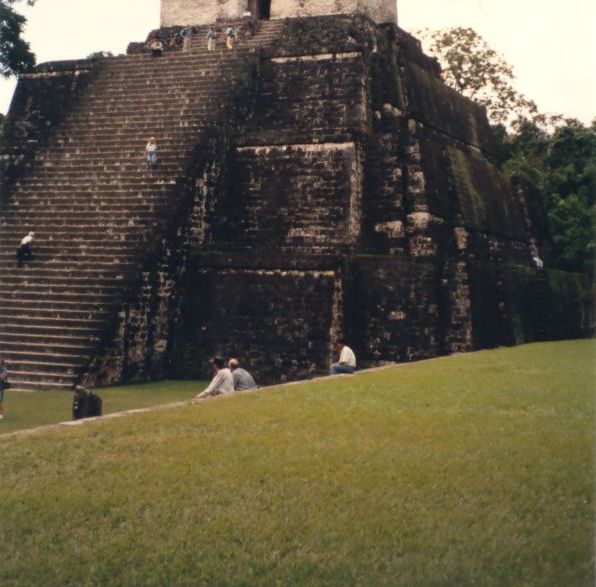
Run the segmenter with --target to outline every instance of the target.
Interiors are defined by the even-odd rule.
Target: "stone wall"
[[[21,75],[4,126],[0,147],[0,187],[16,180],[32,163],[35,152],[49,141],[56,128],[67,116],[80,99],[94,73],[100,65],[101,60],[50,62],[36,67],[33,72]],[[2,193],[6,188],[0,190],[0,204]]]
[[[242,250],[274,249],[284,252],[335,253],[354,249],[360,241],[362,186],[362,155],[357,143],[301,144],[239,147],[236,151],[231,167],[234,184],[227,195],[222,196],[214,228],[213,247],[217,249]]]
[[[380,23],[386,22],[397,23],[397,5],[395,0],[270,0],[270,18],[285,18],[314,16],[338,14],[363,14]],[[240,18],[246,9],[253,5],[248,0],[161,0],[161,25],[165,27],[186,24],[208,24],[213,23],[218,19],[229,19]]]
[[[276,256],[252,256],[232,259],[219,255],[197,255],[191,264],[186,284],[187,290],[182,311],[185,319],[179,323],[174,340],[172,361],[178,377],[205,377],[211,356],[237,357],[253,373],[260,384],[305,378],[320,373],[321,366],[329,363],[334,335],[341,330],[343,287],[341,272],[333,260],[313,262],[309,260],[292,259]]]
[[[549,277],[530,266],[529,243],[544,232],[543,216],[536,195],[509,183],[493,163],[494,145],[484,110],[441,84],[437,63],[423,55],[414,38],[393,28],[374,27],[368,20],[339,17],[290,20],[279,43],[264,55],[253,129],[238,138],[229,164],[235,184],[218,197],[219,206],[214,211],[210,249],[219,252],[193,269],[183,335],[176,338],[179,373],[197,375],[196,355],[204,362],[211,353],[240,354],[264,382],[325,372],[329,358],[326,350],[336,334],[343,332],[357,352],[361,366],[406,360],[581,333],[580,284],[574,279],[559,279],[558,294]],[[572,328],[557,328],[548,309],[564,296]],[[300,308],[303,316],[287,318],[290,307]],[[267,364],[268,350],[273,353],[274,370]],[[308,341],[310,324],[316,329],[312,344]],[[210,308],[195,316],[198,306]],[[289,356],[298,362],[289,366]]]

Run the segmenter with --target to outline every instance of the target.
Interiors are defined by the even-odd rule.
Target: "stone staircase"
[[[59,127],[48,144],[38,151],[30,168],[10,189],[0,210],[0,357],[6,360],[14,390],[68,390],[91,359],[98,341],[120,304],[123,289],[136,274],[148,246],[157,239],[156,227],[161,216],[172,206],[177,184],[183,180],[184,169],[203,133],[225,113],[239,90],[241,74],[257,60],[255,49],[269,45],[278,35],[284,25],[281,21],[262,22],[257,34],[228,52],[220,38],[219,50],[207,53],[202,29],[195,35],[191,55],[173,51],[158,59],[144,54],[107,58],[75,109]],[[18,269],[14,253],[21,238],[30,230],[35,231],[35,260]],[[144,148],[150,135],[158,138],[158,168],[152,172],[145,169]]]

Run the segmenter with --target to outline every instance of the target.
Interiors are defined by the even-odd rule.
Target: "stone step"
[[[31,226],[33,231],[37,233],[36,228],[48,230],[52,227],[62,227],[63,231],[66,226],[88,226],[90,213],[74,209],[70,211],[64,210],[57,212],[52,212],[50,207],[35,209],[31,207],[21,207],[13,205],[6,210],[3,218],[0,222],[0,226],[12,227],[16,229]],[[97,218],[96,227],[112,228],[114,230],[121,228],[140,226],[148,226],[150,220],[158,220],[153,210],[162,210],[163,206],[147,206],[145,211],[141,209],[125,214],[116,210],[99,210],[92,212]]]
[[[104,325],[103,320],[99,318],[92,320],[88,318],[82,318],[78,317],[72,318],[53,318],[42,316],[38,316],[26,315],[22,316],[15,314],[2,313],[0,310],[0,323],[8,323],[11,327],[30,328],[38,328],[41,330],[48,328],[55,328],[59,330],[71,330],[69,329],[80,330],[87,329],[94,332],[100,332]]]
[[[67,362],[77,364],[84,363],[89,357],[92,349],[92,345],[87,346],[41,343],[42,344],[5,341],[0,340],[0,355],[7,360],[18,361],[39,361],[49,363],[60,363]]]
[[[22,379],[22,372],[42,372],[51,375],[52,373],[59,374],[70,373],[74,375],[79,368],[79,364],[75,362],[63,361],[65,362],[37,362],[23,360],[19,361],[7,361],[10,374],[18,374]]]
[[[0,231],[3,236],[3,242],[18,246],[22,238],[30,231],[34,231],[38,241],[45,240],[49,242],[55,241],[59,243],[68,240],[84,243],[97,239],[117,243],[127,240],[144,244],[151,242],[153,238],[151,227],[140,223],[130,223],[126,220],[120,225],[110,222],[91,226],[81,221],[74,223],[64,222],[60,224],[56,223],[52,225],[44,226],[34,222],[28,222],[21,218],[17,218],[12,221],[0,221]],[[92,231],[102,228],[106,231],[103,235]]]
[[[28,345],[37,345],[41,346],[48,345],[53,348],[56,345],[62,345],[70,347],[76,345],[82,348],[87,348],[92,346],[99,341],[99,336],[88,334],[81,336],[72,334],[68,335],[58,335],[54,333],[48,334],[41,334],[18,332],[7,332],[0,328],[0,344],[16,344],[21,348]]]
[[[81,289],[86,288],[88,292],[98,291],[102,291],[106,292],[119,290],[122,286],[124,282],[122,279],[106,278],[95,279],[91,278],[71,277],[70,275],[49,277],[34,276],[26,277],[18,274],[18,268],[12,272],[4,271],[0,274],[0,288],[13,288],[46,289],[51,288],[72,289]]]
[[[58,152],[41,154],[36,157],[34,165],[36,169],[54,169],[58,167],[64,170],[78,170],[82,167],[92,172],[97,168],[103,168],[107,171],[124,164],[130,165],[131,163],[144,162],[145,141],[135,146],[128,144],[116,147],[111,151],[95,149],[88,149],[75,151],[64,148]],[[173,145],[166,149],[159,145],[158,152],[161,160],[169,165],[178,163],[187,157],[185,151],[181,151],[179,147]]]
[[[119,183],[120,180],[147,182],[182,172],[184,169],[182,164],[185,158],[181,157],[167,157],[165,161],[158,151],[158,167],[154,170],[147,170],[144,157],[140,155],[136,161],[110,164],[89,161],[87,165],[78,165],[66,164],[62,166],[56,165],[37,165],[31,168],[37,182],[50,182],[54,180],[62,182],[67,181],[84,180],[89,183],[102,181],[104,176],[110,175],[112,183]]]
[[[49,186],[41,191],[30,186],[22,185],[18,187],[18,197],[22,199],[27,197],[27,201],[36,202],[34,201],[52,203],[60,201],[79,201],[83,199],[90,201],[113,200],[127,202],[132,202],[140,200],[149,201],[168,200],[171,186],[163,184],[156,186],[129,187],[108,186],[98,182],[76,191],[63,187],[55,187]]]
[[[47,241],[42,239],[37,236],[34,246],[36,254],[42,256],[49,256],[53,257],[60,254],[64,254],[68,256],[75,255],[86,255],[93,254],[105,256],[108,255],[115,257],[124,254],[132,256],[136,254],[138,247],[137,243],[128,242],[106,243],[90,246],[84,243],[80,243],[72,239],[72,238],[61,242],[57,241]],[[14,256],[15,249],[18,244],[18,238],[15,241],[10,243],[0,240],[0,253],[6,253]]]
[[[40,354],[46,354],[49,361],[52,356],[61,360],[68,357],[72,360],[83,361],[87,359],[93,345],[89,344],[64,343],[60,341],[52,342],[49,341],[41,342],[0,340],[0,355],[5,355],[14,357],[17,354],[22,355],[25,359],[25,355]]]
[[[145,243],[149,240],[145,227],[130,227],[126,226],[119,228],[99,225],[77,224],[67,228],[55,226],[39,227],[35,232],[36,240],[50,242],[54,241],[58,243],[71,241],[76,238],[77,242],[91,246],[94,244],[119,243],[129,242],[133,244]],[[2,229],[1,239],[7,242],[19,242],[29,231],[27,225],[19,223],[13,224],[4,223],[4,225],[0,222]]]
[[[49,303],[57,301],[87,302],[104,306],[113,305],[118,298],[120,292],[101,293],[97,292],[87,293],[57,288],[51,291],[30,289],[26,288],[17,288],[13,289],[0,286],[0,296],[3,298],[12,298],[15,305],[22,301],[26,301],[37,302],[38,304]]]
[[[108,201],[93,203],[83,201],[61,202],[60,203],[51,201],[47,202],[48,203],[31,201],[22,203],[11,202],[9,206],[5,208],[6,215],[10,218],[12,214],[16,215],[26,210],[30,214],[33,207],[38,205],[40,213],[46,214],[46,212],[51,206],[51,214],[57,214],[62,213],[71,217],[80,217],[81,214],[97,213],[116,214],[121,214],[137,216],[144,213],[149,213],[153,214],[155,211],[160,210],[167,204],[168,201],[163,200],[155,202],[145,202],[139,201],[124,203],[117,201],[110,202]]]
[[[118,263],[111,260],[107,262],[71,259],[48,261],[34,260],[26,263],[23,267],[17,268],[25,275],[40,275],[44,274],[49,275],[52,270],[54,275],[60,275],[64,276],[72,273],[80,275],[106,275],[112,277],[124,275],[136,264],[126,261]],[[10,273],[14,273],[17,269],[16,258],[16,252],[12,255],[4,255],[0,263],[7,263],[11,264]]]
[[[67,392],[73,390],[74,380],[73,377],[73,382],[68,384],[54,383],[50,382],[30,381],[23,379],[13,383],[12,391],[19,392],[30,392],[53,391],[62,391]]]
[[[15,391],[32,391],[24,386],[28,384],[43,385],[43,389],[51,390],[55,384],[64,390],[73,389],[74,378],[78,375],[79,368],[64,369],[48,371],[37,370],[33,371],[20,368],[20,366],[7,365],[12,388]]]
[[[86,145],[79,143],[71,144],[64,144],[52,151],[36,154],[35,164],[39,166],[49,163],[54,164],[57,160],[62,164],[77,164],[81,161],[92,162],[97,164],[116,163],[122,160],[129,160],[138,158],[144,151],[148,137],[144,136],[135,144],[130,142],[130,135],[125,140],[107,142],[107,139],[100,141],[95,136],[93,141]],[[181,157],[180,141],[162,138],[158,143],[158,152],[172,160],[176,160]]]
[[[0,300],[0,320],[21,324],[31,324],[53,326],[60,328],[85,324],[91,327],[101,327],[109,313],[107,308],[98,304],[83,302],[78,304],[71,302],[50,302],[44,306],[34,306],[32,302],[10,300],[12,304]]]
[[[20,297],[20,294],[25,292],[29,294],[54,295],[76,296],[76,294],[80,294],[79,299],[87,299],[87,297],[92,301],[103,299],[106,297],[111,298],[119,294],[120,288],[112,285],[87,285],[63,283],[64,284],[30,284],[6,283],[3,277],[0,286],[0,295],[5,297],[12,296]]]
[[[42,275],[23,276],[17,269],[11,272],[5,270],[0,273],[0,285],[15,285],[25,281],[29,284],[52,285],[60,285],[64,284],[80,286],[108,286],[117,288],[121,288],[124,283],[123,278],[113,277],[73,276],[74,275],[62,276],[56,275],[52,276]]]
[[[117,262],[111,261],[91,261],[85,260],[71,259],[69,260],[62,260],[44,261],[35,260],[28,262],[20,269],[25,269],[28,265],[37,266],[43,265],[44,269],[50,267],[58,271],[64,276],[74,271],[82,272],[83,271],[93,271],[98,274],[101,271],[109,271],[115,274],[126,273],[132,268],[137,266],[136,263],[128,261]],[[0,262],[8,262],[13,263],[13,267],[17,267],[16,258],[16,254],[13,259],[10,257],[2,259]]]
[[[27,323],[27,324],[10,322],[11,323],[0,324],[0,337],[6,334],[21,336],[31,335],[44,336],[52,336],[59,335],[63,336],[92,337],[96,337],[102,332],[99,327],[94,328],[81,326],[76,326],[69,327],[63,326],[51,326]]]

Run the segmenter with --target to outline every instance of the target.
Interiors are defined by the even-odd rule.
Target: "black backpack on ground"
[[[102,400],[100,396],[92,392],[81,386],[78,386],[75,390],[73,399],[72,412],[73,421],[85,418],[101,416],[102,414]]]

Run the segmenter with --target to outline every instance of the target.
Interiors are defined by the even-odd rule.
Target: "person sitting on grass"
[[[5,365],[4,360],[0,360],[0,420],[4,419],[4,409],[3,405],[4,399],[4,392],[8,385],[8,371]]]
[[[232,373],[229,368],[225,367],[225,363],[224,359],[220,357],[217,357],[212,360],[213,379],[207,388],[201,393],[197,395],[195,399],[205,399],[213,396],[230,394],[234,392],[234,383]]]
[[[244,369],[240,367],[237,359],[233,358],[228,361],[229,368],[232,373],[234,386],[235,391],[248,391],[257,389],[254,379],[250,373]]]
[[[343,339],[338,339],[335,345],[336,350],[339,354],[339,359],[337,363],[333,363],[330,368],[330,375],[345,374],[353,374],[356,367],[356,358],[352,349],[345,345]]]

